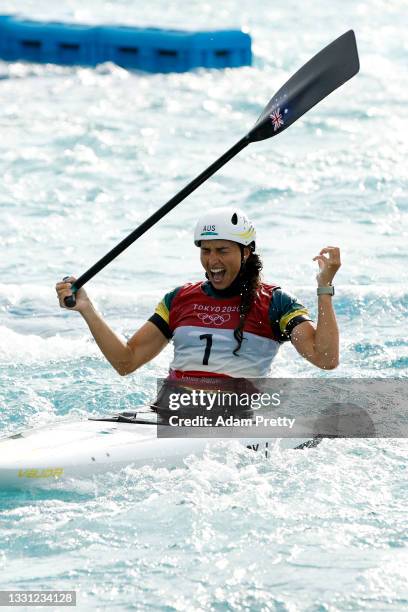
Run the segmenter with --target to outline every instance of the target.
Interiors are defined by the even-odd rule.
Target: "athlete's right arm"
[[[119,374],[123,376],[131,373],[155,357],[168,344],[168,340],[156,325],[148,321],[126,342],[112,330],[96,310],[83,288],[76,293],[76,307],[67,309],[78,311],[85,320],[96,342],[104,356]],[[72,294],[70,285],[76,280],[72,276],[55,286],[61,307],[65,309],[64,298]]]

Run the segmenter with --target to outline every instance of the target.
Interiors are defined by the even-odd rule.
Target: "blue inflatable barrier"
[[[8,61],[24,60],[32,62],[63,64],[75,64],[92,65],[94,61],[94,35],[93,28],[79,25],[65,26],[59,23],[42,23],[25,20],[18,20],[11,17],[0,17],[0,57]]]
[[[14,18],[13,16],[0,16],[0,58],[9,61],[23,60],[32,62],[92,66],[108,61],[113,62],[122,67],[152,72],[184,72],[198,67],[217,68],[236,67],[250,65],[252,57],[250,36],[244,32],[233,30],[229,31],[195,32],[119,26],[91,26],[50,22],[38,22]]]

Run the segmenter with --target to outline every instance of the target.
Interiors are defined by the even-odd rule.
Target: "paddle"
[[[64,302],[67,307],[75,306],[75,293],[86,283],[170,211],[250,143],[272,137],[286,129],[306,112],[357,73],[359,69],[359,60],[354,32],[350,30],[323,49],[294,74],[269,102],[250,132],[180,191],[81,276],[72,285],[72,296],[65,297]]]

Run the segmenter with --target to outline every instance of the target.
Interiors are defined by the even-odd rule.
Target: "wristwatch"
[[[334,286],[332,285],[328,285],[330,286],[326,286],[318,287],[317,290],[317,295],[329,295],[333,296],[335,293]]]

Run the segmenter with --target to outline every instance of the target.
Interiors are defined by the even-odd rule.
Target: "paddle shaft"
[[[354,31],[350,30],[334,41],[317,54],[292,76],[268,103],[252,130],[151,216],[73,283],[72,288],[72,296],[64,298],[65,306],[70,307],[75,306],[75,293],[79,289],[171,210],[251,142],[262,140],[273,136],[287,128],[312,107],[357,73],[359,69],[359,61]]]
[[[129,246],[151,228],[155,224],[196,189],[219,169],[235,156],[250,143],[248,136],[245,136],[180,191],[147,219],[137,228],[76,280],[72,287],[73,294],[105,267]]]

